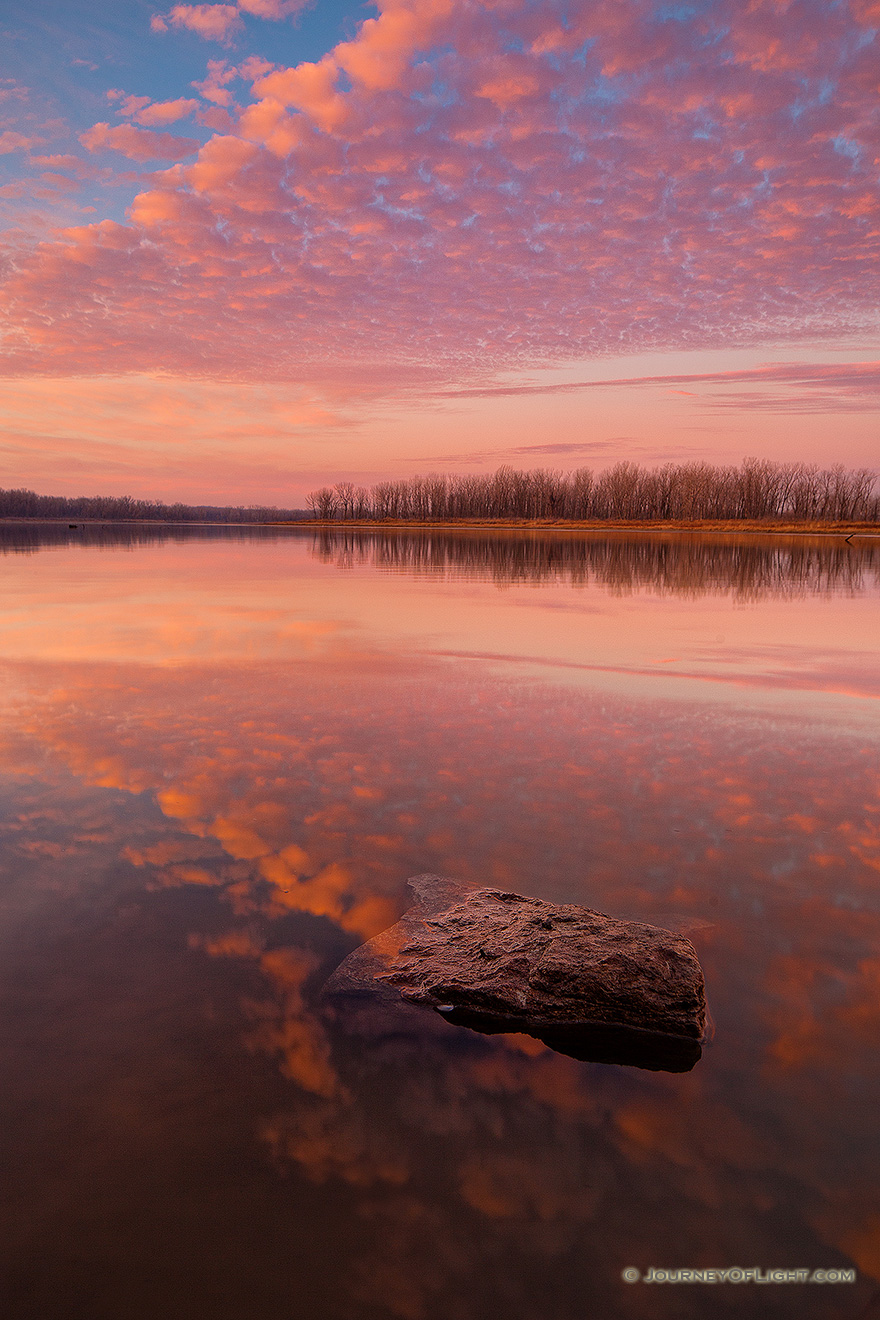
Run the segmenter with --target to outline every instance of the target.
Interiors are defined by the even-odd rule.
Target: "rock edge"
[[[707,1014],[703,974],[693,944],[683,936],[648,924],[624,921],[578,905],[559,905],[493,888],[471,890],[450,878],[423,874],[408,881],[418,900],[397,924],[350,954],[328,981],[324,996],[371,994],[433,1008],[453,1022],[485,1032],[525,1032],[578,1057],[640,1063],[639,1055],[660,1061],[641,1062],[643,1067],[690,1067],[700,1056],[700,1045],[705,1039]]]

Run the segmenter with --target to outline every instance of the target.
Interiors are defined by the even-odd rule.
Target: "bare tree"
[[[866,469],[847,471],[841,464],[823,471],[800,463],[775,464],[766,459],[748,458],[739,467],[690,462],[649,469],[625,459],[595,477],[587,467],[565,474],[548,468],[523,471],[504,466],[492,474],[428,475],[378,483],[369,491],[346,482],[310,494],[307,505],[319,518],[431,521],[497,518],[513,519],[652,520],[750,520],[833,521],[880,520],[880,496],[876,491],[876,474]]]
[[[338,505],[335,491],[328,487],[324,487],[307,495],[307,506],[312,512],[316,519],[329,520],[335,517]]]

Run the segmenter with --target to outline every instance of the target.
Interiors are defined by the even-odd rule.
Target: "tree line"
[[[152,522],[241,524],[301,519],[306,516],[302,510],[285,510],[274,507],[190,505],[178,502],[169,504],[159,501],[136,499],[129,496],[114,497],[108,496],[73,497],[40,495],[28,489],[0,489],[0,518],[61,519],[95,521],[147,521]]]
[[[702,462],[671,464],[652,469],[625,460],[596,475],[587,467],[567,473],[545,469],[522,471],[505,466],[490,474],[430,474],[379,483],[368,489],[345,481],[309,493],[307,507],[315,519],[350,521],[450,521],[476,519],[625,520],[687,521],[692,520],[782,520],[796,522],[880,522],[880,494],[876,490],[876,474],[868,469],[850,470],[839,464],[826,469],[802,463],[778,463],[750,457],[738,466],[720,466]]]

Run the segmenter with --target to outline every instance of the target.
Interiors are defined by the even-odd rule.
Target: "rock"
[[[419,899],[397,924],[350,955],[329,980],[324,994],[334,996],[369,993],[387,1002],[392,991],[412,1004],[436,1009],[446,1021],[484,1032],[524,1032],[576,1057],[678,1070],[694,1066],[706,1031],[706,1004],[702,972],[693,945],[683,936],[652,926],[620,920],[577,905],[558,905],[495,889],[468,890],[447,878],[421,875],[409,881]]]

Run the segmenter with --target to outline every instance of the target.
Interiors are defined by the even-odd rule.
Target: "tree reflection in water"
[[[317,557],[340,568],[366,564],[388,571],[433,577],[488,579],[499,585],[563,582],[578,586],[596,584],[615,594],[643,591],[696,598],[707,595],[728,595],[746,602],[875,589],[880,581],[880,538],[865,537],[848,542],[841,536],[633,532],[454,531],[340,530],[313,532],[312,551]]]

